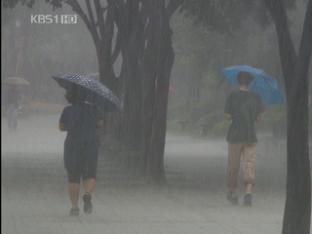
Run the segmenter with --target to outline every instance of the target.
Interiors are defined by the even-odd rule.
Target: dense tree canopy
[[[251,17],[257,20],[257,22],[264,26],[268,25],[269,21],[269,15],[265,8],[266,7],[263,1],[235,0],[228,1],[226,0],[188,0],[183,2],[181,9],[187,16],[191,16],[195,21],[195,23],[199,23],[205,26],[211,30],[215,30],[223,32],[232,33],[240,28],[242,23],[247,20]],[[291,8],[296,6],[296,0],[283,0],[283,1],[287,7]]]

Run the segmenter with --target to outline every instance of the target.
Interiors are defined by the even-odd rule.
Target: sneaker
[[[88,214],[92,213],[92,205],[91,198],[91,194],[87,193],[83,195],[83,199],[84,205],[83,210],[84,208],[84,213]]]
[[[234,193],[229,191],[227,195],[227,200],[231,202],[232,205],[237,205],[238,203],[238,196]]]
[[[70,216],[79,216],[79,208],[78,207],[74,207],[70,209]]]
[[[244,197],[244,206],[248,206],[248,207],[252,206],[252,194],[246,194]]]

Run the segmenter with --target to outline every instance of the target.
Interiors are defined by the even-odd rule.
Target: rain
[[[208,234],[309,234],[311,221],[312,85],[311,79],[312,69],[312,0],[271,1],[264,0],[253,3],[247,0],[234,1],[194,0],[107,0],[39,1],[3,0],[2,5],[1,96],[1,189],[2,233],[9,234],[59,233],[64,234],[104,233],[145,234]]]

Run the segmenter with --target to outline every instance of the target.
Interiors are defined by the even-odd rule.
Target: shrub
[[[218,136],[225,136],[226,132],[227,132],[231,122],[225,119],[222,119],[222,120],[218,122],[212,127],[211,132],[213,135]]]

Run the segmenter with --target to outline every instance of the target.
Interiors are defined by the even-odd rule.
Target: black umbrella
[[[64,75],[52,76],[53,79],[57,81],[60,86],[66,89],[71,89],[72,85],[76,85],[82,88],[87,92],[88,100],[92,101],[96,105],[103,111],[121,111],[122,107],[120,100],[113,94],[113,92],[97,80],[93,79],[89,77],[77,74],[71,74],[69,75]]]

